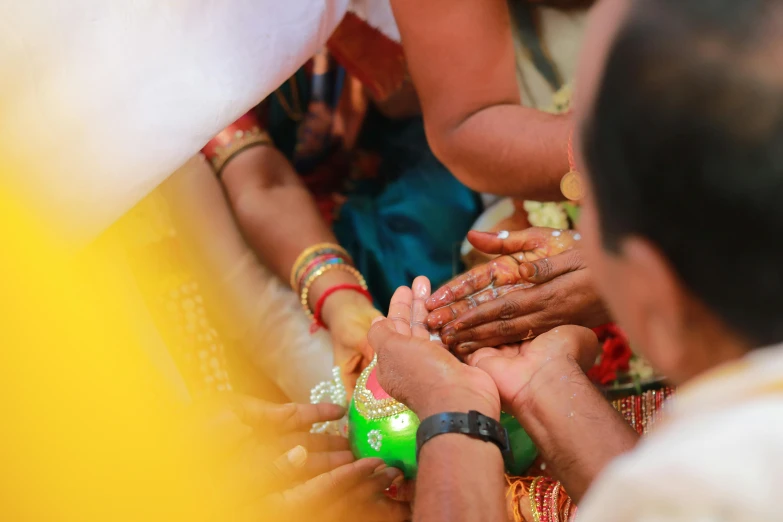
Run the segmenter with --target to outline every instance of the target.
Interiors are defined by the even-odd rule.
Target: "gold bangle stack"
[[[298,256],[291,269],[290,282],[292,289],[299,293],[301,305],[308,317],[316,323],[320,323],[320,318],[316,318],[310,307],[309,300],[311,289],[316,280],[331,270],[338,270],[350,273],[356,279],[357,283],[363,290],[367,291],[367,284],[361,273],[353,266],[351,257],[346,250],[339,245],[332,243],[319,243],[306,249]]]
[[[309,247],[302,251],[296,259],[292,267],[290,275],[290,285],[295,291],[298,290],[298,281],[301,275],[301,271],[305,269],[307,264],[310,259],[316,257],[319,253],[331,251],[339,252],[343,258],[352,263],[352,259],[346,250],[337,244],[325,242]]]

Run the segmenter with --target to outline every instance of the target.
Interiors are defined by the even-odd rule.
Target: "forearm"
[[[507,510],[504,498],[505,484],[501,453],[494,444],[474,439],[458,434],[445,434],[433,438],[423,446],[420,454],[416,504],[414,514],[414,522],[459,521],[477,521],[498,522],[507,520]]]
[[[593,385],[574,361],[554,359],[538,371],[514,402],[513,409],[515,415],[536,444],[552,475],[561,481],[573,500],[578,502],[598,474],[611,460],[632,448],[638,440],[637,434]]]
[[[554,201],[563,199],[560,189],[560,180],[569,171],[568,152],[568,143],[571,126],[568,116],[551,114],[517,105],[508,104],[488,107],[480,110],[452,128],[445,125],[428,126],[428,137],[437,155],[460,181],[477,191],[542,201]]]
[[[324,221],[311,195],[289,163],[281,153],[272,147],[253,147],[243,152],[224,167],[222,178],[235,214],[246,240],[256,253],[275,274],[285,281],[289,280],[291,268],[297,257],[303,250],[317,243],[336,242],[334,235]]]

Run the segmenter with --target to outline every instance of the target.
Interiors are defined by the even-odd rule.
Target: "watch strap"
[[[476,411],[472,410],[467,413],[453,412],[445,412],[431,416],[422,421],[417,431],[417,460],[422,447],[426,442],[439,435],[453,433],[462,434],[477,439],[495,444],[500,450],[504,460],[508,466],[513,465],[513,455],[511,451],[507,430],[497,421]]]

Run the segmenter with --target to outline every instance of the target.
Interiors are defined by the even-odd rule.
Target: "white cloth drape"
[[[577,518],[578,522],[742,522],[782,519],[778,495],[783,479],[783,348],[778,346],[761,350],[736,363],[717,370],[680,390],[670,405],[666,420],[632,452],[610,465],[592,488],[580,506]]]
[[[398,38],[388,5],[388,0],[361,0],[354,8],[348,0],[56,0],[27,0],[23,2],[2,2],[0,9],[0,74],[0,149],[5,165],[14,165],[13,172],[2,171],[2,189],[12,189],[52,217],[52,223],[78,243],[89,240],[113,222],[198,151],[214,135],[278,87],[324,43],[350,6],[368,17],[371,24]]]

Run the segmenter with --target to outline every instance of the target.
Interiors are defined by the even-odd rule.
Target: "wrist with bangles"
[[[353,291],[365,296],[372,303],[372,299],[368,291],[366,281],[359,271],[353,266],[353,262],[346,250],[336,244],[330,243],[320,243],[305,249],[297,258],[292,266],[290,280],[291,288],[299,294],[301,306],[313,323],[311,331],[315,331],[320,328],[327,328],[322,316],[325,303],[329,297],[340,291]],[[356,283],[343,283],[334,285],[324,290],[311,309],[310,300],[313,286],[323,275],[335,271],[345,272],[354,278]]]
[[[548,477],[538,476],[539,477],[507,478],[510,488],[509,493],[512,499],[514,518],[515,522],[523,522],[527,520],[522,516],[521,503],[525,503],[529,508],[534,522],[568,522],[573,519],[577,511],[576,507],[560,482]]]
[[[212,167],[217,176],[221,176],[223,170],[230,161],[246,150],[254,147],[272,145],[272,140],[269,134],[264,130],[253,112],[248,112],[223,130],[205,145],[201,151]]]

